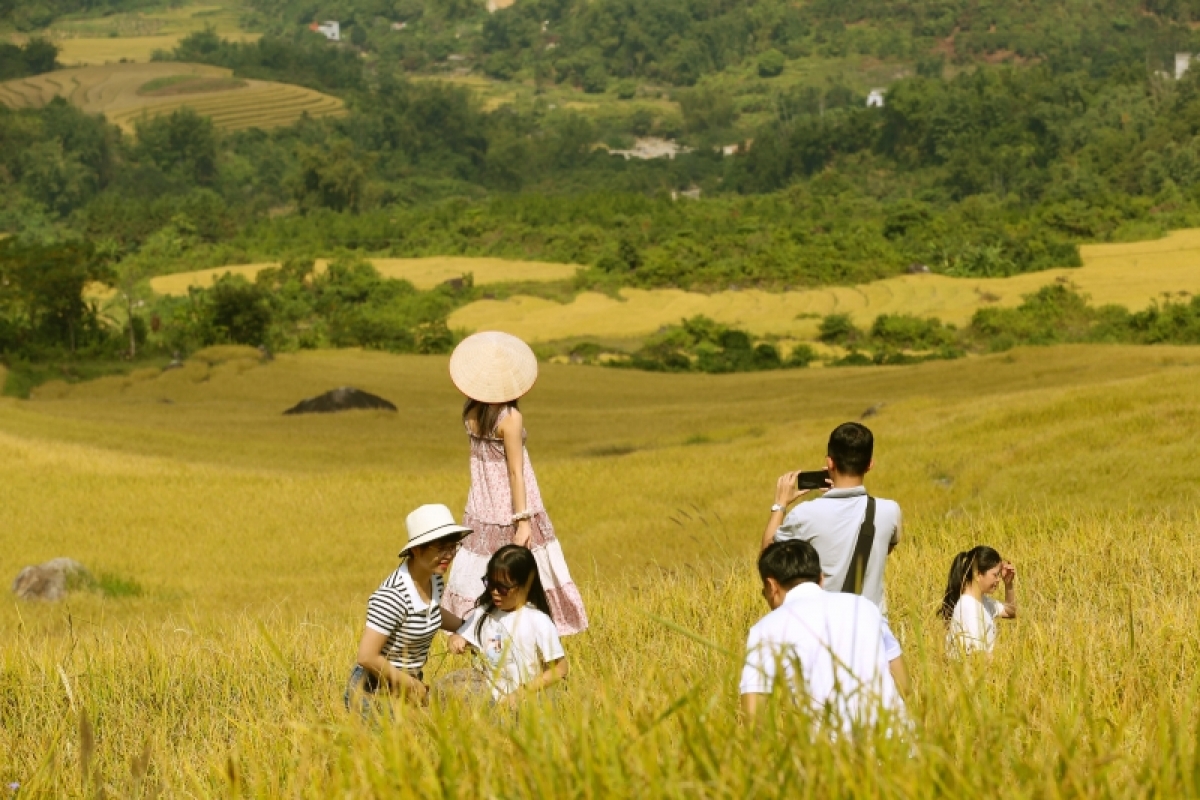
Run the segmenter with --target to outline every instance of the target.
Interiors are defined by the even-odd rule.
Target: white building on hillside
[[[320,23],[311,23],[310,30],[324,35],[329,41],[340,42],[340,23],[337,21],[327,21]]]
[[[866,102],[866,107],[883,107],[885,103],[885,95],[886,89],[870,89]]]
[[[1188,53],[1175,53],[1175,70],[1174,75],[1176,80],[1181,79],[1184,74],[1189,70],[1192,54]]]

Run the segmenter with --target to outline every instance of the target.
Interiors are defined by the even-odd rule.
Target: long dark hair
[[[1002,563],[1001,555],[993,548],[981,545],[957,554],[952,562],[945,592],[938,614],[944,620],[949,621],[953,615],[954,608],[967,587],[977,575],[985,573]]]
[[[519,545],[509,544],[498,549],[488,562],[485,575],[489,580],[503,573],[514,586],[523,586],[532,578],[527,601],[548,616],[553,618],[546,594],[538,573],[536,561],[531,551],[527,548]],[[495,607],[489,590],[485,587],[477,602],[477,606],[482,612],[479,616],[475,633],[478,639],[484,620]]]
[[[501,413],[506,409],[519,410],[518,401],[514,400],[504,403],[486,403],[468,398],[464,404],[462,414],[463,423],[469,425],[469,420],[473,418],[475,422],[475,434],[480,437],[491,437],[495,435]]]

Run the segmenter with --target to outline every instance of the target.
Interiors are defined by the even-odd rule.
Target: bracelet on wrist
[[[519,522],[529,520],[533,516],[533,512],[527,509],[527,510],[514,514],[511,519],[511,524],[518,524]]]

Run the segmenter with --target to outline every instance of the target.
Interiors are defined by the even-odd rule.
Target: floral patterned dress
[[[496,436],[478,436],[467,429],[471,447],[470,466],[472,482],[462,523],[475,532],[466,538],[454,561],[441,606],[457,616],[465,618],[481,595],[488,561],[500,547],[513,543],[517,527],[511,521],[513,514],[512,496],[503,441]],[[587,619],[580,594],[571,577],[553,527],[546,512],[527,451],[523,449],[524,479],[527,499],[526,508],[530,513],[531,539],[529,546],[537,562],[540,579],[545,590],[553,618],[560,635],[571,635],[587,628]],[[501,420],[508,414],[507,408],[500,415]]]

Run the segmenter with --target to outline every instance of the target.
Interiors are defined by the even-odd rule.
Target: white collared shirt
[[[816,499],[798,504],[787,515],[775,534],[774,541],[798,540],[810,542],[817,551],[828,588],[840,591],[848,573],[867,506],[867,492],[864,486],[847,489],[832,489]],[[889,547],[900,542],[901,514],[899,505],[893,500],[876,497],[875,537],[862,586],[862,595],[876,604],[886,616],[887,610],[884,589],[884,573]]]
[[[807,582],[790,589],[783,603],[752,627],[747,642],[747,654],[740,684],[740,694],[770,694],[782,678],[794,696],[809,698],[814,715],[847,732],[856,724],[873,725],[880,707],[902,715],[905,708],[890,674],[883,641],[883,617],[875,604],[858,595],[822,591],[816,583]]]

